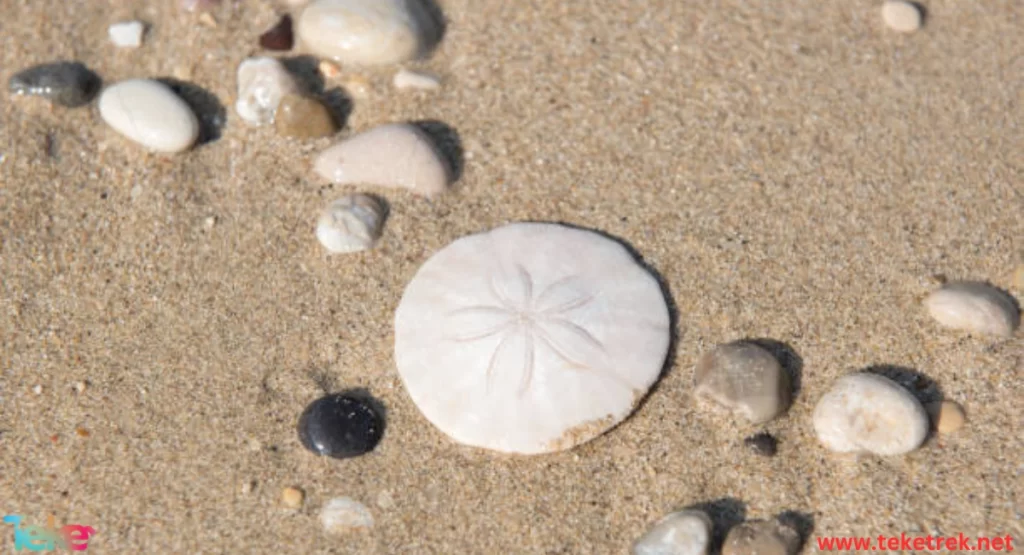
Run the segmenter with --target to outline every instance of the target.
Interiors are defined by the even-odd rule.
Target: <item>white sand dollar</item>
[[[130,139],[154,151],[172,153],[186,150],[192,146],[199,134],[199,122],[189,105],[167,86],[155,80],[143,79],[134,79],[117,83],[104,90],[99,99],[98,105],[101,118],[116,131]]]
[[[622,245],[596,233],[555,224],[517,223],[457,240],[431,257],[419,270],[406,289],[395,316],[396,364],[409,394],[428,420],[457,442],[509,453],[532,454],[567,449],[596,437],[625,418],[657,378],[664,363],[670,339],[668,307],[658,282]]]
[[[693,510],[685,510],[672,513],[659,520],[652,528],[634,543],[632,551],[633,555],[707,555],[711,543],[712,529],[712,523],[710,519],[703,511]]]
[[[898,455],[912,451],[921,445],[927,435],[929,424],[928,416],[918,400],[908,391],[893,381],[880,375],[865,373],[855,373],[840,378],[830,390],[819,401],[812,415],[813,426],[819,441],[828,449],[835,452],[865,452],[881,455]]]

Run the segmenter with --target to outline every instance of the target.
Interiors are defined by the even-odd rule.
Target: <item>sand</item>
[[[374,92],[355,103],[343,135],[395,120],[438,120],[458,132],[464,165],[455,192],[432,201],[384,190],[392,210],[379,248],[357,255],[326,257],[314,234],[317,213],[329,200],[353,190],[325,185],[309,171],[313,155],[332,141],[285,141],[270,128],[250,129],[233,114],[234,70],[277,16],[270,0],[230,2],[215,11],[216,29],[177,12],[172,1],[4,0],[0,25],[2,78],[35,62],[80,59],[110,82],[133,77],[176,76],[205,88],[229,108],[220,138],[180,157],[149,156],[102,125],[94,107],[70,111],[0,92],[0,511],[42,526],[48,517],[96,528],[87,553],[617,554],[669,510],[711,502],[720,523],[793,511],[814,528],[810,536],[955,533],[1021,536],[1024,331],[1006,341],[941,330],[920,307],[937,278],[988,280],[1023,299],[1011,276],[1024,259],[1023,5],[1018,2],[928,1],[925,28],[910,36],[886,30],[875,2],[614,2],[523,2],[447,0],[448,31],[435,56],[414,68],[435,72],[445,81],[438,93],[394,91],[391,71],[363,72]],[[526,458],[493,455],[451,443],[417,412],[393,368],[392,316],[405,285],[429,255],[460,236],[521,220],[561,221],[601,230],[630,243],[664,279],[676,310],[677,339],[664,375],[634,416],[604,436],[570,452]],[[838,376],[878,364],[920,372],[919,395],[951,398],[964,406],[970,421],[955,435],[931,438],[919,451],[897,458],[833,456],[816,442],[809,421],[815,403]],[[739,338],[768,338],[790,346],[801,385],[789,413],[759,429],[699,409],[691,397],[694,366],[704,349]],[[325,389],[365,388],[387,407],[388,429],[375,453],[346,462],[316,458],[301,447],[294,429],[299,413]],[[325,499],[348,496],[369,506],[376,525],[342,538],[325,536],[316,515]],[[109,23],[136,18],[151,24],[141,48],[125,52],[108,43]],[[744,449],[742,438],[763,428],[779,437],[779,454],[767,460]],[[280,492],[291,485],[307,492],[302,510],[283,509]],[[4,552],[14,552],[10,525],[0,535]]]

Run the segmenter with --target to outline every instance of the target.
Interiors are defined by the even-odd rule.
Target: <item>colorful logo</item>
[[[48,516],[46,527],[36,526],[21,526],[23,517],[19,515],[5,515],[2,522],[14,525],[14,538],[16,551],[24,549],[31,551],[50,551],[58,549],[69,549],[73,551],[86,551],[89,537],[97,532],[92,527],[74,524],[69,524],[57,529],[54,523],[54,515]]]

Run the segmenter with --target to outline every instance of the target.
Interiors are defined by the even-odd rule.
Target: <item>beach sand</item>
[[[42,526],[48,518],[95,527],[88,553],[622,554],[654,521],[675,508],[710,505],[720,525],[790,512],[811,529],[805,552],[815,552],[817,536],[1010,535],[1024,542],[1021,460],[1024,453],[1024,332],[1000,340],[941,329],[926,315],[919,301],[944,278],[987,280],[1024,299],[1012,273],[1024,260],[1024,3],[928,0],[925,28],[908,36],[885,29],[877,2],[616,1],[566,2],[444,1],[448,30],[432,58],[410,66],[438,73],[445,83],[437,93],[394,91],[393,70],[342,69],[372,82],[369,98],[356,99],[341,137],[392,121],[438,120],[458,134],[462,174],[451,194],[429,201],[398,191],[376,190],[392,207],[379,248],[350,256],[326,256],[312,233],[319,209],[351,189],[326,185],[310,172],[311,159],[333,140],[297,142],[279,138],[271,127],[249,129],[234,113],[235,69],[277,17],[270,0],[229,2],[214,10],[215,29],[166,1],[3,0],[1,77],[35,63],[79,59],[111,83],[131,77],[177,77],[215,94],[227,117],[219,138],[174,158],[148,154],[101,123],[94,105],[72,111],[0,92],[0,511]],[[456,446],[423,418],[404,391],[393,362],[393,314],[407,282],[430,255],[458,237],[521,220],[558,221],[600,230],[631,244],[664,281],[675,309],[677,336],[664,375],[633,416],[608,433],[571,451],[525,459]],[[923,398],[958,400],[969,415],[965,428],[903,457],[838,456],[819,446],[809,423],[814,404],[838,376],[877,365],[920,374],[911,386]],[[786,346],[800,385],[791,410],[765,427],[746,426],[696,405],[690,395],[698,355],[721,341],[765,337]],[[299,413],[325,390],[366,389],[388,409],[385,437],[374,452],[354,460],[319,459],[302,448],[294,430]],[[316,514],[334,496],[348,496],[369,506],[376,525],[338,538],[325,535]],[[117,50],[105,35],[110,22],[138,18],[150,25],[141,49]],[[742,438],[764,429],[780,438],[778,456],[761,458],[743,447]],[[302,510],[284,509],[280,492],[291,485],[307,492]],[[13,552],[13,528],[2,525],[2,553]]]

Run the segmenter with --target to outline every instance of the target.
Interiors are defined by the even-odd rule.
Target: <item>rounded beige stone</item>
[[[907,33],[913,32],[919,29],[922,23],[922,13],[913,3],[899,0],[887,0],[882,7],[882,14],[883,20],[888,27],[893,30],[898,32]]]
[[[146,79],[133,79],[117,83],[104,90],[99,99],[98,106],[101,118],[117,132],[152,151],[168,153],[176,153],[189,149],[197,140],[200,128],[198,119],[186,102],[160,81]]]
[[[419,0],[316,0],[304,8],[296,23],[296,36],[302,45],[314,54],[348,64],[373,66],[405,62],[421,56],[428,47],[427,42],[433,34],[431,20]]]
[[[1011,337],[1020,324],[1020,311],[1013,298],[1001,290],[983,282],[950,282],[931,294],[923,301],[928,312],[940,325],[948,328],[1001,337]]]
[[[701,399],[707,399],[745,418],[753,423],[762,423],[773,419],[788,407],[791,397],[789,376],[770,352],[752,342],[738,341],[719,346],[702,356],[695,371],[695,395]]]
[[[305,495],[301,489],[294,487],[287,487],[282,492],[282,503],[285,507],[296,509],[301,507],[304,501]]]
[[[965,413],[960,405],[952,401],[944,401],[938,406],[936,421],[936,428],[939,433],[944,434],[951,434],[961,429],[964,425],[966,421]]]
[[[661,519],[632,545],[632,555],[707,555],[711,543],[712,523],[710,519],[704,512],[697,510],[685,510],[672,513]]]
[[[755,520],[742,523],[733,527],[728,533],[721,551],[722,555],[794,555],[800,547],[800,537],[796,531],[776,521]]]

